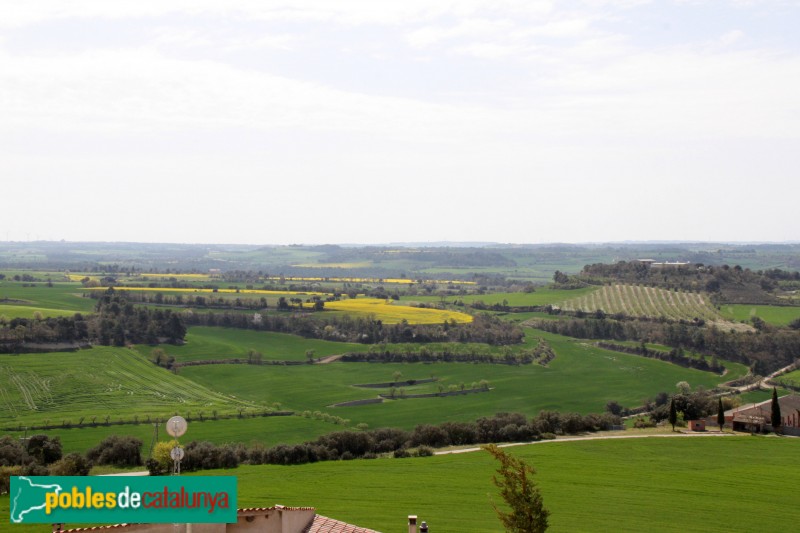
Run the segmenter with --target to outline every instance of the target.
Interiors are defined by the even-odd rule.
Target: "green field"
[[[795,477],[785,473],[800,452],[800,439],[749,437],[644,438],[577,442],[551,442],[508,449],[534,466],[546,506],[551,512],[551,531],[667,531],[684,532],[785,531],[793,530],[800,517],[797,501]],[[217,473],[239,477],[239,507],[282,505],[314,506],[321,514],[385,532],[404,530],[406,516],[413,513],[428,523],[432,531],[489,533],[502,530],[491,507],[491,498],[500,501],[490,479],[497,464],[485,451],[429,458],[344,461],[287,467],[255,466]]]
[[[194,440],[199,441],[208,441],[220,444],[239,442],[249,445],[255,442],[260,443],[267,447],[283,443],[299,443],[343,428],[329,422],[295,416],[281,416],[246,418],[237,418],[213,420],[209,412],[205,412],[205,420],[201,421],[197,418],[198,412],[194,411],[186,435],[181,439],[184,444]],[[113,435],[129,435],[141,439],[143,443],[142,454],[146,459],[155,430],[152,424],[141,423],[136,425],[86,427],[80,428],[27,431],[27,436],[44,433],[61,439],[64,453],[77,452],[83,453],[95,446],[106,437]],[[159,441],[170,440],[161,423],[159,427]],[[14,431],[2,433],[20,437],[26,432]]]
[[[726,532],[793,531],[800,517],[794,476],[785,474],[800,453],[799,438],[729,437],[647,438],[544,443],[511,448],[507,451],[533,464],[546,507],[551,512],[549,532],[624,531]],[[341,461],[292,466],[243,466],[233,470],[203,471],[200,475],[235,475],[238,479],[238,507],[313,506],[321,514],[384,532],[404,531],[407,515],[414,514],[428,523],[433,532],[486,533],[503,531],[491,507],[491,500],[501,502],[491,479],[497,464],[485,451],[423,458]],[[0,530],[24,533],[44,530],[41,526],[4,526]],[[9,497],[0,496],[0,514],[8,516]]]
[[[313,350],[315,358],[351,352],[367,351],[368,345],[336,342],[314,339],[306,339],[295,335],[218,327],[192,327],[187,331],[186,344],[181,346],[167,345],[160,346],[167,354],[175,357],[178,362],[217,359],[246,358],[251,349],[263,354],[263,361],[278,360],[306,361],[306,350]],[[139,344],[135,349],[148,358],[154,347]]]
[[[75,311],[38,307],[30,305],[14,305],[0,304],[0,317],[5,317],[6,319],[23,318],[31,319],[38,316],[45,317],[73,316]]]
[[[731,305],[725,304],[720,307],[720,314],[725,318],[729,320],[749,323],[752,317],[756,317],[760,318],[769,324],[780,326],[785,326],[794,320],[800,318],[800,306],[795,307],[781,306],[755,305]]]
[[[76,352],[13,355],[0,355],[0,426],[8,427],[61,424],[66,421],[77,424],[82,417],[87,424],[94,416],[101,422],[109,415],[111,421],[131,419],[134,415],[143,420],[147,417],[168,416],[175,412],[204,409],[209,415],[214,408],[220,412],[236,412],[238,408],[254,409],[255,405],[219,394],[154,365],[133,350],[122,348],[97,347]]]
[[[598,349],[589,343],[527,329],[527,343],[533,346],[537,337],[545,338],[558,355],[546,368],[535,364],[516,366],[496,364],[446,363],[422,364],[335,363],[327,365],[273,366],[218,365],[182,368],[181,375],[206,386],[251,401],[263,404],[279,401],[286,408],[298,411],[322,411],[351,420],[353,425],[364,421],[371,427],[392,426],[411,428],[420,423],[434,423],[449,420],[469,420],[503,411],[516,411],[535,416],[542,409],[583,412],[602,412],[607,402],[613,400],[630,407],[640,405],[660,391],[673,391],[677,382],[686,380],[694,387],[712,388],[724,379],[712,373],[683,368],[660,361]],[[400,371],[405,379],[417,379],[437,376],[445,387],[489,380],[491,392],[462,396],[389,400],[383,403],[351,407],[327,407],[334,403],[377,397],[378,390],[353,387],[354,384],[391,381],[394,371]],[[405,388],[408,394],[438,392],[437,383]]]
[[[43,316],[70,316],[77,312],[87,313],[93,310],[95,304],[94,300],[83,297],[80,283],[54,282],[52,287],[48,287],[43,283],[37,283],[33,286],[23,287],[22,283],[5,280],[0,282],[0,316],[4,315],[9,319],[18,317],[31,318],[35,311],[41,312]]]
[[[730,361],[720,360],[718,363],[725,367],[726,371],[724,375],[724,381],[730,381],[738,379],[748,374],[749,370],[746,365],[739,363]],[[645,343],[646,349],[662,352],[669,352],[674,349],[664,345],[651,343]],[[638,347],[642,343],[634,341],[610,341],[616,344],[632,347]],[[684,351],[684,355],[696,359],[702,358],[702,354],[690,351]],[[708,361],[711,358],[706,357]]]
[[[796,391],[800,386],[800,370],[796,370],[777,377],[772,381],[782,384],[793,387]]]

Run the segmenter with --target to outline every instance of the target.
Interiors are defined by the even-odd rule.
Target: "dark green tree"
[[[721,398],[721,396],[718,400],[718,405],[717,422],[721,432],[724,428],[725,420],[724,410]]]
[[[514,457],[492,444],[482,447],[501,463],[493,480],[496,486],[500,489],[501,495],[510,508],[509,512],[503,511],[493,504],[494,509],[507,531],[515,533],[536,533],[543,532],[547,529],[549,512],[543,505],[541,493],[531,477],[536,472],[533,468],[522,460]]]
[[[677,422],[677,411],[674,398],[670,402],[669,416],[668,419],[672,426],[672,430],[675,431],[675,426]]]
[[[42,434],[32,436],[28,439],[27,446],[27,451],[39,464],[46,465],[50,464],[62,458],[62,445],[59,437],[53,437],[52,440],[49,436]]]
[[[771,404],[771,423],[773,430],[777,433],[779,432],[782,425],[782,418],[778,398],[777,391],[775,387],[773,387],[773,392]]]

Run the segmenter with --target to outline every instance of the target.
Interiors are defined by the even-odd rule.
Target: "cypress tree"
[[[722,431],[724,427],[725,421],[724,410],[721,398],[722,397],[718,398],[718,409],[717,420],[720,431]]]
[[[500,489],[502,497],[510,508],[509,512],[503,511],[493,504],[498,517],[508,533],[542,533],[548,529],[548,517],[550,513],[544,506],[542,496],[538,487],[531,476],[536,472],[533,468],[522,460],[508,454],[493,444],[482,447],[501,463],[493,480],[496,486]]]
[[[672,398],[670,404],[669,417],[669,421],[672,426],[672,430],[674,431],[676,423],[677,423],[677,412],[675,404],[674,398]]]
[[[771,406],[771,424],[774,432],[778,433],[782,424],[782,419],[779,402],[778,401],[777,391],[775,387],[773,387],[773,392]]]

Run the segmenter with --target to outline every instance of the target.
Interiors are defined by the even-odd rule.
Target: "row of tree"
[[[259,443],[248,448],[242,443],[218,445],[207,442],[191,442],[184,447],[185,455],[181,465],[183,470],[194,470],[235,467],[242,463],[255,464],[300,464],[320,461],[374,458],[382,454],[392,454],[396,457],[408,457],[412,448],[420,455],[431,455],[433,448],[454,445],[538,440],[560,434],[570,434],[608,430],[620,423],[620,418],[609,413],[582,415],[575,413],[564,414],[543,410],[538,416],[530,418],[518,413],[500,413],[471,422],[447,422],[437,425],[423,424],[410,431],[393,428],[335,432],[298,445],[281,444],[268,448]],[[36,435],[26,440],[6,436],[0,437],[0,472],[7,492],[8,475],[87,475],[92,465],[113,465],[119,467],[133,467],[142,465],[141,452],[142,440],[129,436],[109,436],[84,455],[73,453],[63,456],[60,438]],[[171,461],[168,453],[174,442],[162,442],[157,445],[152,458],[145,463],[153,475],[170,472]],[[0,482],[0,493],[4,487]]]
[[[754,271],[737,265],[732,267],[728,265],[714,266],[695,263],[677,266],[661,267],[653,267],[641,261],[621,261],[613,264],[598,263],[584,266],[578,278],[589,283],[604,283],[610,280],[616,281],[692,291],[706,291],[712,293],[718,302],[759,304],[787,304],[770,293],[788,283],[800,283],[800,272],[771,269]]]
[[[485,417],[472,422],[448,422],[438,425],[420,425],[411,431],[392,428],[358,431],[344,431],[327,434],[315,440],[295,445],[281,444],[268,448],[258,444],[249,448],[240,443],[219,446],[206,442],[192,442],[187,445],[181,467],[186,470],[197,470],[209,468],[233,468],[241,463],[256,464],[275,464],[290,465],[332,460],[368,459],[383,454],[392,454],[396,457],[408,457],[411,449],[416,449],[418,455],[430,455],[433,448],[454,445],[519,441],[530,441],[553,437],[556,433],[567,434],[607,430],[620,423],[619,417],[607,413],[599,415],[562,414],[550,411],[544,411],[536,417],[529,419],[519,413],[500,413],[492,417]],[[168,470],[169,464],[164,458],[149,461],[148,466],[153,474],[162,474]]]
[[[96,304],[96,312],[90,315],[76,314],[71,317],[25,318],[16,318],[9,320],[0,320],[0,353],[12,353],[26,350],[26,343],[64,343],[70,345],[86,343],[121,346],[132,343],[180,342],[185,338],[186,328],[180,315],[169,310],[135,307],[112,289],[106,290]]]
[[[550,332],[577,338],[614,340],[618,341],[631,340],[691,350],[698,353],[747,364],[758,374],[765,375],[777,369],[790,364],[800,357],[800,330],[784,328],[767,331],[744,332],[731,330],[726,331],[714,326],[705,327],[689,322],[666,323],[644,320],[615,320],[607,318],[575,318],[567,320],[532,320],[527,323],[533,327]]]
[[[533,348],[515,350],[509,346],[505,346],[500,349],[494,349],[487,345],[454,343],[444,343],[429,345],[418,345],[410,344],[388,345],[384,343],[372,345],[367,352],[348,352],[341,357],[342,362],[373,362],[396,363],[461,362],[507,364],[516,365],[523,364],[538,363],[545,366],[555,358],[555,353],[547,342],[543,339],[539,339],[537,346]]]
[[[216,326],[290,333],[305,337],[347,342],[357,342],[365,344],[388,343],[471,342],[495,345],[510,345],[522,342],[524,335],[521,327],[488,315],[477,315],[471,323],[460,324],[453,321],[437,324],[412,325],[405,321],[395,324],[387,325],[371,317],[341,315],[321,316],[312,321],[301,314],[259,314],[247,315],[239,313],[223,312],[196,313],[184,312],[181,316],[188,326]]]

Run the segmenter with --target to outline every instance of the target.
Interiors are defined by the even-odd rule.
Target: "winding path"
[[[691,438],[714,437],[722,437],[735,436],[735,433],[714,432],[700,433],[688,433],[678,432],[670,434],[639,434],[635,435],[589,436],[570,437],[535,441],[529,442],[522,442],[499,444],[500,448],[537,444],[564,442],[599,440],[625,439],[646,438]],[[435,452],[434,455],[441,455],[465,453],[480,451],[482,447],[472,447],[459,449],[439,451]]]

